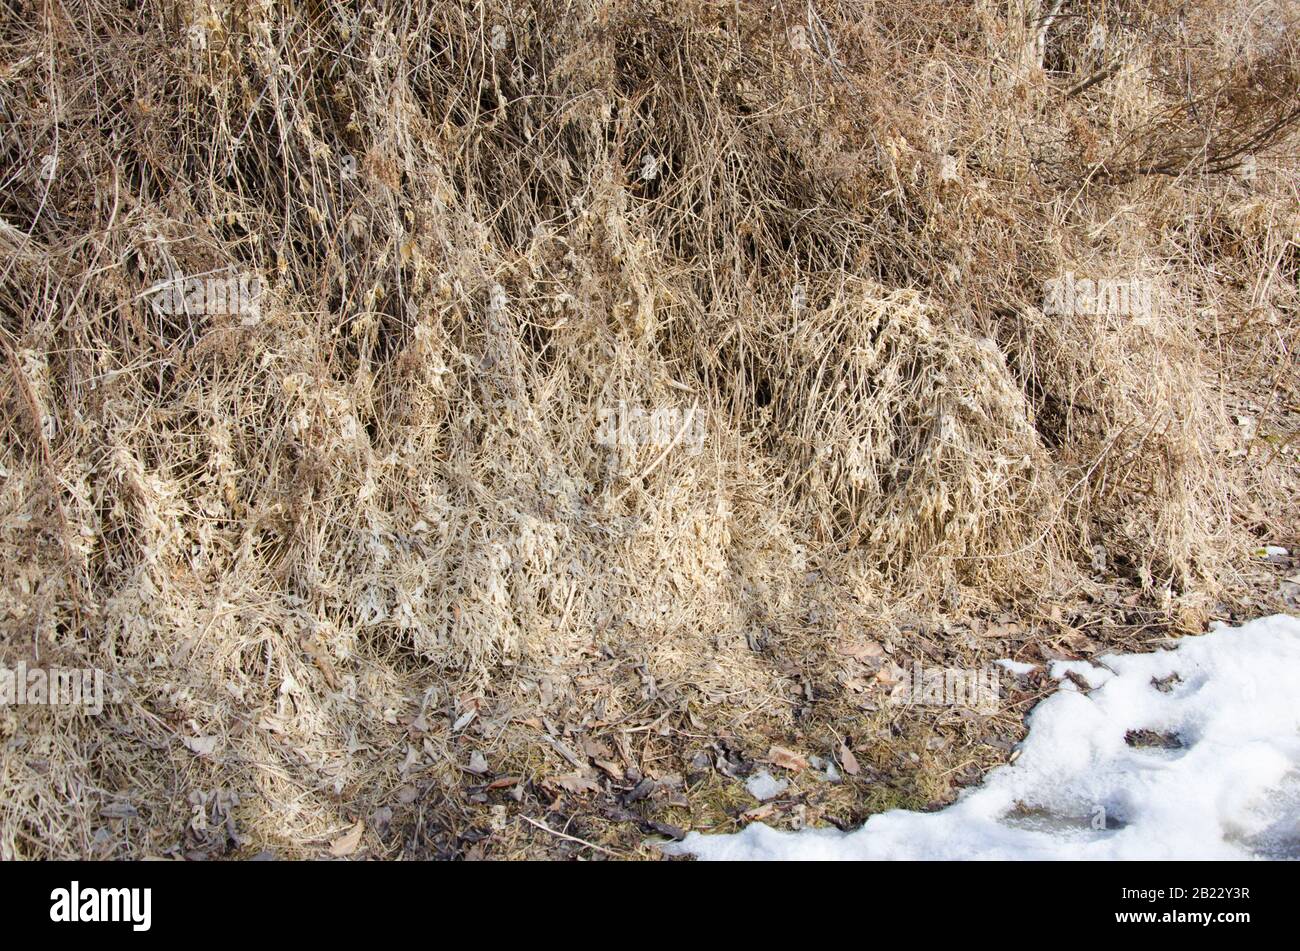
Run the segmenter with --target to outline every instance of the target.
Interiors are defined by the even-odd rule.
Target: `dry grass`
[[[312,3],[13,2],[0,23],[0,250],[0,661],[103,667],[123,695],[97,719],[60,709],[0,711],[0,857],[322,854],[359,819],[367,824],[357,854],[417,855],[639,854],[655,822],[719,827],[743,811],[720,760],[742,766],[783,740],[833,759],[847,735],[867,768],[844,784],[801,779],[799,821],[854,821],[882,807],[936,803],[1002,754],[986,740],[1014,734],[1026,695],[990,719],[890,708],[852,646],[868,639],[943,664],[1120,640],[1120,628],[1079,633],[1101,588],[1129,586],[1127,631],[1197,629],[1256,540],[1286,535],[1299,446],[1278,433],[1297,412],[1296,42],[1284,5],[1197,2],[1181,20],[1159,3],[1005,3]],[[1141,318],[1043,313],[1043,283],[1064,273],[1147,280],[1160,306]],[[255,273],[265,284],[259,311],[161,313],[151,290],[175,275]],[[672,426],[634,444],[602,445],[599,416],[618,405],[699,412],[698,446]],[[1232,416],[1239,389],[1269,394],[1263,445],[1242,446]],[[1030,619],[1018,640],[981,634],[1003,610]],[[645,801],[627,797],[646,776],[658,781]]]

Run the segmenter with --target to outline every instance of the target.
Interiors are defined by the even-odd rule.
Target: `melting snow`
[[[746,788],[749,794],[760,801],[766,801],[779,795],[789,786],[787,781],[774,779],[767,770],[760,770],[748,779],[746,783]]]
[[[995,662],[998,665],[1006,669],[1014,675],[1019,676],[1023,676],[1028,674],[1037,669],[1037,665],[1015,661],[1008,659],[1002,659]]]
[[[966,792],[954,805],[933,814],[896,810],[876,815],[854,833],[812,829],[788,834],[756,822],[734,835],[692,835],[669,849],[711,859],[1081,859],[1300,858],[1300,620],[1280,615],[1182,640],[1175,649],[1050,665],[1054,678],[1073,670],[1092,688],[1085,694],[1068,679],[1028,717],[1029,733],[1014,764],[994,769],[981,787]]]

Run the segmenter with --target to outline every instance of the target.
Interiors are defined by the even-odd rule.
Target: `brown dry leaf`
[[[302,642],[303,649],[312,659],[324,677],[331,690],[337,690],[339,686],[339,681],[331,660],[324,647],[309,639]]]
[[[1100,649],[1097,642],[1075,629],[1069,627],[1060,634],[1058,641],[1064,643],[1077,652],[1095,653]]]
[[[544,781],[542,785],[576,794],[600,791],[600,785],[591,779],[578,773],[571,773],[553,777]]]
[[[775,745],[770,748],[767,761],[774,765],[796,772],[802,771],[808,767],[807,759],[797,752]]]
[[[876,641],[869,639],[860,639],[852,642],[840,645],[837,650],[839,654],[859,660],[871,660],[885,656],[884,648]]]
[[[904,671],[896,665],[892,664],[884,667],[876,673],[875,679],[886,686],[892,686],[901,683],[905,675]]]
[[[839,750],[840,763],[847,775],[858,775],[860,771],[860,766],[854,754],[846,743],[842,743]]]
[[[329,848],[330,854],[335,857],[344,857],[352,854],[357,851],[365,830],[365,824],[363,820],[358,820],[346,833],[331,842]]]
[[[282,718],[268,714],[260,718],[257,724],[259,728],[272,733],[283,734],[287,734],[288,730]]]

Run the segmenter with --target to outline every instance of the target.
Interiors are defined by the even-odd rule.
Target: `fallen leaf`
[[[216,736],[202,736],[198,737],[183,737],[182,740],[185,746],[198,756],[206,757],[211,755],[215,750],[218,740]]]
[[[1082,652],[1095,653],[1100,649],[1098,644],[1086,635],[1070,627],[1061,633],[1058,642],[1063,642],[1075,651]]]
[[[544,785],[566,791],[575,794],[582,794],[588,792],[598,792],[601,788],[598,783],[578,773],[572,773],[553,777],[544,781]]]
[[[885,666],[875,674],[875,679],[882,684],[886,686],[892,686],[901,683],[904,677],[906,672],[895,664]]]
[[[338,678],[330,658],[323,647],[311,641],[305,641],[302,646],[311,657],[324,677],[331,690],[337,690],[339,686]]]
[[[839,654],[861,660],[868,660],[885,656],[884,648],[877,642],[869,639],[861,639],[848,644],[842,644],[838,649]]]
[[[791,750],[778,746],[771,746],[768,755],[768,761],[774,765],[796,772],[808,768],[808,763],[805,757]]]
[[[330,843],[329,852],[335,857],[344,857],[352,854],[358,849],[365,829],[364,820],[358,820],[346,833]]]
[[[655,791],[658,785],[655,780],[647,777],[639,781],[636,786],[623,797],[624,803],[633,803],[645,798]]]
[[[288,731],[282,719],[271,715],[265,715],[258,720],[258,727],[269,732],[281,734],[286,734]]]
[[[860,771],[860,766],[854,754],[847,744],[842,743],[839,750],[839,757],[841,765],[847,775],[858,775]]]

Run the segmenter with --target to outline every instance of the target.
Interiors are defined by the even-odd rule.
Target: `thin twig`
[[[561,832],[552,829],[543,823],[521,814],[521,818],[540,829],[556,837],[577,843],[592,849],[617,858],[624,858],[627,854],[617,852],[580,838]]]

